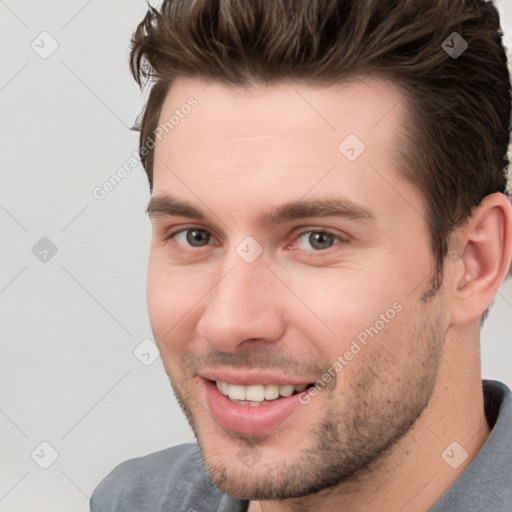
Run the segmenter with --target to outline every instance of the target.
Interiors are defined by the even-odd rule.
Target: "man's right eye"
[[[195,228],[186,228],[175,232],[168,235],[166,239],[174,239],[179,244],[191,247],[202,247],[208,245],[211,239],[211,234],[207,231],[203,229]]]

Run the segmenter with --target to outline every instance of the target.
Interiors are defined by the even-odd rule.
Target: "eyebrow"
[[[150,218],[154,218],[164,216],[182,216],[191,218],[197,220],[204,220],[205,218],[204,214],[199,210],[187,203],[167,195],[164,196],[160,195],[151,197],[147,207],[146,212]]]
[[[373,221],[376,217],[370,210],[347,199],[336,197],[328,197],[314,200],[301,200],[285,203],[261,215],[259,220],[261,225],[269,227],[288,221],[306,218],[316,218],[334,216],[357,220]],[[163,216],[182,216],[197,220],[205,220],[206,216],[203,212],[190,204],[168,195],[160,195],[151,197],[146,211],[152,219]]]
[[[278,224],[282,222],[305,218],[327,217],[330,216],[342,217],[357,220],[374,220],[375,218],[372,212],[366,208],[347,199],[341,198],[325,198],[314,200],[302,200],[286,203],[270,211],[263,214],[260,219],[261,223],[266,226],[270,226]]]

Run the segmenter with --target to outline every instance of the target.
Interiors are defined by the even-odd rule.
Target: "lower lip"
[[[225,429],[244,434],[266,434],[273,430],[278,426],[301,405],[298,393],[288,397],[283,397],[269,403],[259,406],[250,406],[237,404],[221,393],[213,382],[204,379],[206,390],[206,398],[209,410],[216,421],[220,425]]]

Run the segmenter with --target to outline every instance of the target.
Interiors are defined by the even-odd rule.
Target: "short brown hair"
[[[403,128],[401,150],[405,164],[402,172],[424,194],[433,253],[437,267],[432,291],[441,285],[444,259],[447,255],[450,232],[471,215],[471,211],[486,195],[496,192],[506,193],[511,106],[510,80],[498,14],[492,3],[476,0],[166,0],[159,11],[151,7],[133,36],[130,63],[131,72],[141,88],[149,81],[153,84],[140,124],[140,155],[152,189],[154,151],[143,146],[154,137],[166,92],[176,77],[201,77],[244,87],[256,83],[268,84],[289,80],[321,84],[330,84],[360,76],[377,75],[398,85],[405,94],[409,108],[409,126]],[[461,56],[450,55],[446,48],[455,47],[455,39],[468,44]]]

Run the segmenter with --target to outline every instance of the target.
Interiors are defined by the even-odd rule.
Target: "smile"
[[[229,383],[217,380],[216,385],[218,389],[224,396],[228,397],[231,401],[240,405],[257,406],[264,405],[281,397],[288,397],[305,390],[307,386],[306,384],[295,386],[291,384],[285,385],[270,384],[264,385],[256,385],[246,386]]]
[[[308,385],[299,383],[287,384],[283,380],[278,384],[256,384],[253,377],[245,379],[250,381],[244,385],[240,383],[243,378],[232,378],[237,384],[226,382],[231,379],[226,375],[225,380],[201,378],[204,388],[207,409],[216,423],[224,429],[235,432],[251,435],[269,434],[294,413],[299,414],[305,408],[299,399],[302,393],[306,392]],[[262,381],[271,382],[274,380],[260,377]]]

